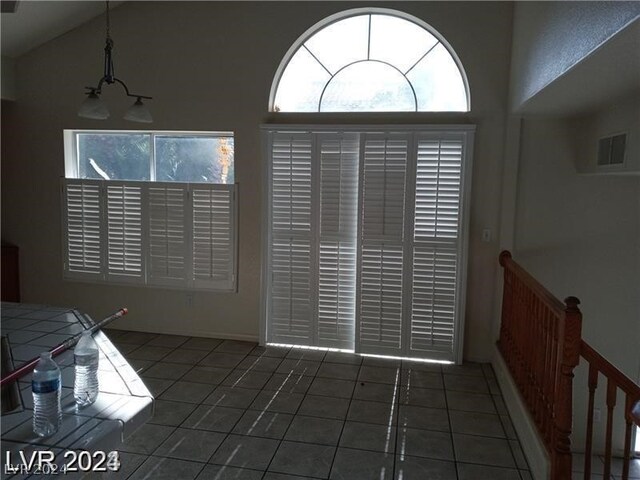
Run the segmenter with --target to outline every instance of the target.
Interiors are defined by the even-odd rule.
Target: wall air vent
[[[598,153],[597,162],[598,166],[620,165],[624,164],[626,143],[626,133],[617,134],[601,138],[598,144]]]

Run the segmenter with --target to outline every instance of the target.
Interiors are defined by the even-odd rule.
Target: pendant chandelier
[[[110,36],[109,0],[106,0],[106,42],[104,50],[104,73],[96,87],[85,87],[87,90],[87,97],[78,110],[78,116],[85,118],[100,120],[107,119],[110,115],[107,107],[100,97],[103,85],[110,85],[117,83],[123,87],[127,96],[137,98],[132,106],[128,109],[123,118],[130,121],[145,123],[152,123],[152,116],[142,99],[149,100],[153,97],[130,93],[129,89],[123,81],[115,77],[112,55],[112,51],[114,43]]]

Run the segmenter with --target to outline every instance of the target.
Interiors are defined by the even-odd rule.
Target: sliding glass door
[[[473,127],[458,127],[431,129],[352,128],[340,130],[264,127],[267,168],[267,207],[263,341],[343,349],[366,353],[459,361],[463,318],[466,253],[466,187],[469,183]]]

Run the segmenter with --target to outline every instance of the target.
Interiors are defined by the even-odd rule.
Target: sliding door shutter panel
[[[317,128],[311,132],[299,127],[287,131],[269,130],[268,135],[268,178],[270,215],[268,219],[267,254],[266,342],[283,343],[353,350],[357,352],[459,361],[464,302],[466,244],[462,212],[466,208],[463,184],[469,185],[470,144],[473,138],[473,127],[409,129],[342,129]]]
[[[315,255],[312,248],[312,154],[314,147],[311,134],[305,133],[297,134],[273,133],[270,156],[271,160],[271,204],[269,261],[271,276],[270,308],[267,333],[269,342],[308,345],[313,345],[314,306],[312,298],[314,290],[314,283],[311,270]]]
[[[403,264],[404,260],[403,235],[405,211],[405,193],[409,140],[409,135],[393,135],[367,134],[363,142],[362,169],[362,186],[360,239],[360,265],[358,275],[359,288],[357,322],[358,347],[361,352],[396,355],[402,353],[403,305]]]
[[[358,183],[359,139],[357,134],[318,134],[320,169],[320,213],[318,313],[318,346],[348,349],[354,349],[355,324],[356,247]]]
[[[452,360],[454,352],[454,336],[456,316],[459,251],[460,237],[461,186],[463,151],[463,139],[422,138],[418,141],[413,248],[413,275],[412,284],[410,354]]]

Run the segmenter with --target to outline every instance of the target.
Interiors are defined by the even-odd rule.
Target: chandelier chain
[[[109,38],[110,38],[110,23],[109,4],[109,0],[106,0],[106,37]]]

